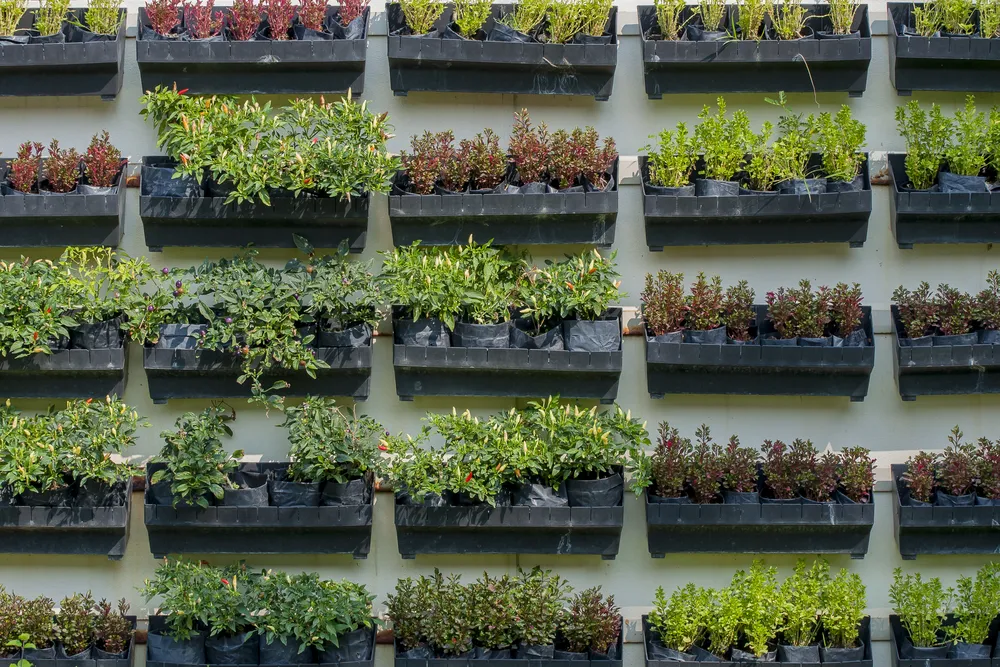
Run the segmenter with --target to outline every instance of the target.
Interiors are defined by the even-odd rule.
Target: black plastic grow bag
[[[354,96],[363,92],[367,42],[367,28],[370,8],[363,10],[365,32],[360,39],[212,41],[195,41],[170,39],[150,40],[143,38],[144,29],[150,29],[146,9],[140,6],[138,17],[138,35],[136,41],[136,56],[143,90],[150,90],[159,85],[187,88],[191,94],[280,94],[345,93],[350,89]],[[327,19],[339,15],[339,6],[327,7]],[[229,18],[230,8],[220,8]]]
[[[871,640],[871,616],[865,616],[860,623],[859,632],[859,638],[864,649],[862,659],[850,661],[825,663],[842,667],[872,667],[873,663]],[[651,630],[647,615],[643,615],[641,619],[642,623],[645,667],[676,667],[689,663],[659,659],[650,658],[650,640],[656,636],[655,631]],[[716,661],[691,662],[692,665],[710,665],[714,667],[745,667],[749,664],[791,664],[789,663],[760,663],[738,662],[724,660]],[[806,667],[818,667],[821,663],[790,663]],[[928,665],[924,664],[919,667],[936,667],[933,665]],[[966,666],[952,665],[951,667],[974,667]],[[918,667],[918,665],[909,665],[905,667]],[[943,664],[939,667],[948,667]]]
[[[350,553],[357,559],[366,558],[370,549],[374,494],[370,494],[368,503],[361,505],[294,507],[263,506],[245,507],[213,505],[205,509],[153,504],[150,497],[150,477],[164,464],[152,463],[146,466],[146,488],[144,518],[149,538],[150,551],[158,558],[170,554],[197,553],[321,553],[325,554]],[[265,473],[287,467],[287,462],[241,463],[242,472]]]
[[[53,350],[50,355],[38,354],[19,359],[0,357],[0,398],[103,398],[109,395],[123,396],[127,377],[127,355],[124,347],[105,349],[83,349]]]
[[[446,39],[434,36],[405,34],[408,29],[399,3],[389,3],[386,7],[389,34],[387,47],[391,88],[396,96],[418,91],[592,96],[602,102],[611,95],[617,59],[617,8],[611,8],[607,30],[611,36],[608,44],[554,44]],[[513,4],[494,4],[484,29],[488,34],[498,18],[512,11]],[[442,28],[450,16],[451,10],[447,8],[437,24]]]
[[[655,252],[666,246],[750,244],[819,243],[848,243],[852,247],[861,247],[866,240],[872,203],[867,153],[861,174],[863,190],[850,192],[831,192],[807,195],[770,193],[744,194],[737,196],[672,196],[652,193],[648,187],[647,156],[639,157],[642,177],[643,207],[647,246]],[[820,156],[814,155],[812,161],[818,167]]]
[[[920,554],[993,554],[1000,551],[1000,506],[986,505],[958,506],[911,506],[908,501],[908,490],[900,478],[907,468],[906,464],[893,464],[891,468],[893,487],[893,520],[899,552],[904,559],[913,559]]]
[[[0,197],[0,247],[119,246],[124,230],[125,189],[121,171],[116,179],[115,190],[109,194],[46,194],[12,195]],[[3,157],[0,161],[0,173],[7,174],[11,160]]]
[[[475,666],[490,667],[525,667],[529,664],[533,667],[622,667],[623,636],[626,625],[622,618],[622,628],[613,652],[615,657],[608,659],[595,659],[589,658],[581,660],[529,657],[518,657],[519,649],[514,649],[512,653],[513,657],[509,659],[472,659],[468,657],[438,658],[408,658],[402,653],[398,642],[394,640],[394,667],[471,667]]]
[[[914,655],[910,657],[903,657],[913,649],[909,634],[902,625],[897,614],[889,614],[890,654],[892,667],[989,667],[997,659],[983,658],[940,658],[921,655]],[[1000,621],[1000,617],[996,617],[990,625],[986,645],[992,648],[996,646]],[[947,614],[941,626],[946,627],[956,625],[956,620],[953,614]],[[936,647],[947,652],[950,643],[946,641],[944,635],[939,632],[940,645]],[[928,651],[928,648],[918,648],[917,651]]]
[[[123,656],[105,658],[67,659],[40,659],[33,657],[29,659],[34,667],[130,667],[135,664],[135,640],[134,633],[136,626],[136,617],[131,615],[125,616],[131,624],[133,635]],[[16,664],[18,657],[3,660],[6,663]],[[97,655],[93,651],[90,655]]]
[[[590,192],[558,192],[543,194],[472,194],[440,195],[392,194],[389,198],[389,214],[394,244],[400,246],[409,245],[418,240],[424,245],[455,245],[467,243],[470,237],[479,244],[492,240],[495,245],[561,244],[590,244],[608,248],[613,244],[618,210],[618,158],[612,170],[613,182],[607,190]]]
[[[867,552],[875,514],[874,501],[864,504],[791,504],[769,503],[737,504],[683,504],[650,502],[647,493],[645,509],[648,547],[653,558],[662,558],[667,553],[842,553],[862,559]]]
[[[899,34],[901,24],[913,29],[913,9],[916,3],[887,2],[890,24],[888,28],[890,79],[898,94],[906,95],[915,90],[984,92],[1000,90],[1000,39],[963,36],[948,36],[926,37]]]
[[[654,5],[637,6],[641,36],[644,77],[647,97],[660,100],[664,94],[720,92],[813,92],[838,92],[844,91],[859,97],[866,89],[868,71],[871,59],[871,36],[867,4],[861,4],[854,19],[860,37],[841,39],[763,40],[677,41],[649,39],[650,31],[657,27]],[[806,5],[807,25],[815,30],[829,28],[822,16],[829,13],[828,4]]]
[[[170,399],[191,398],[234,398],[251,396],[251,386],[249,381],[241,385],[236,380],[242,373],[240,369],[241,360],[231,353],[196,349],[171,349],[146,346],[143,350],[143,359],[150,397],[155,404],[162,404]],[[316,358],[325,362],[331,367],[317,370],[315,380],[303,372],[278,370],[263,377],[262,385],[268,387],[278,380],[285,380],[290,386],[275,393],[287,396],[323,395],[328,396],[350,396],[357,400],[365,400],[369,397],[372,363],[372,348],[370,344],[360,347],[315,347]]]
[[[70,41],[82,32],[71,28],[68,22],[63,23],[63,30],[67,35],[66,41],[57,43],[20,44],[8,42],[0,42],[0,96],[98,96],[110,100],[118,94],[122,86],[125,43],[125,9],[119,11],[121,24],[114,39],[89,41]],[[29,10],[21,18],[19,29],[28,29],[32,27],[36,10]],[[72,8],[70,12],[73,20],[84,23],[86,9]]]
[[[297,234],[307,238],[316,248],[336,248],[346,239],[352,252],[359,253],[364,249],[368,228],[369,196],[355,198],[349,203],[343,200],[325,197],[271,197],[270,207],[259,202],[225,203],[225,197],[169,197],[148,195],[145,188],[141,191],[139,214],[142,219],[146,244],[151,251],[158,251],[165,247],[240,247],[244,246],[294,248],[293,235]],[[143,178],[148,166],[167,167],[174,166],[175,162],[166,157],[143,157]]]
[[[910,249],[915,244],[993,243],[1000,241],[1000,192],[963,193],[951,192],[919,191],[904,189],[909,182],[905,169],[905,153],[888,153],[889,173],[893,187],[890,208],[892,230],[899,248]],[[994,40],[999,52],[1000,40]]]
[[[104,507],[45,507],[18,505],[0,505],[0,553],[91,555],[105,555],[112,560],[119,560],[123,557],[128,539],[132,489],[132,481],[129,477],[124,496],[124,504]]]
[[[609,404],[616,400],[622,367],[622,351],[602,352],[511,348],[499,349],[452,347],[436,347],[394,344],[393,363],[397,396],[402,400],[411,400],[416,396],[481,396],[536,397],[559,395],[565,398],[591,398]],[[621,322],[621,308],[611,308],[609,312]],[[393,323],[395,328],[399,311],[397,306],[394,311]]]
[[[870,376],[874,366],[875,352],[870,306],[863,306],[862,326],[868,342],[862,347],[821,347],[761,345],[758,341],[742,345],[658,342],[646,332],[646,371],[648,392],[652,398],[661,398],[666,394],[715,394],[845,396],[854,401],[863,401],[868,391]],[[756,305],[757,321],[764,322],[763,334],[767,334],[766,305]]]
[[[395,523],[399,552],[404,559],[412,559],[418,554],[554,554],[599,555],[606,560],[613,560],[618,553],[623,521],[623,507],[620,499],[615,506],[602,507],[572,506],[556,507],[468,505],[433,506],[418,504],[404,504],[397,495],[395,507]]]
[[[1000,345],[988,344],[912,346],[903,334],[897,306],[893,305],[891,309],[893,324],[893,342],[894,346],[893,363],[897,386],[902,400],[911,401],[921,395],[954,395],[1000,393]]]

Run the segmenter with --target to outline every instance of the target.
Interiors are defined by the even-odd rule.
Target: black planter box
[[[225,203],[225,197],[172,197],[150,196],[143,191],[139,198],[140,210],[147,248],[154,252],[166,247],[241,247],[249,245],[260,247],[294,248],[293,235],[297,234],[307,238],[316,248],[336,248],[346,239],[352,252],[360,253],[366,244],[370,196],[356,198],[349,203],[343,200],[323,197],[272,197],[270,207],[259,202]],[[174,161],[164,157],[143,157],[143,166],[174,166]]]
[[[613,244],[618,210],[618,162],[616,158],[612,171],[613,182],[605,192],[564,192],[545,194],[475,194],[441,195],[392,194],[389,198],[389,213],[394,245],[405,246],[419,240],[422,245],[456,245],[468,243],[470,236],[477,244],[492,240],[495,245],[583,244],[609,247]]]
[[[964,193],[955,193],[903,190],[904,184],[909,182],[905,170],[905,153],[888,153],[889,173],[893,187],[890,205],[892,230],[899,248],[910,249],[916,244],[994,243],[1000,241],[1000,192]],[[997,44],[1000,52],[1000,40],[995,40]]]
[[[602,404],[612,404],[617,396],[619,380],[622,370],[622,351],[604,352],[534,350],[513,348],[499,349],[460,347],[430,347],[394,344],[393,363],[397,396],[406,402],[417,396],[472,396],[539,397],[559,395],[565,398],[599,399]],[[611,312],[621,321],[621,308],[611,308]]]
[[[867,238],[868,224],[872,209],[872,197],[869,175],[867,153],[862,169],[863,190],[855,192],[830,193],[803,195],[770,193],[735,196],[690,196],[684,197],[653,194],[648,191],[648,157],[639,157],[642,176],[643,208],[647,245],[651,251],[660,251],[666,246],[810,243],[847,243],[853,248],[862,247]],[[819,155],[813,159],[818,164]]]
[[[112,560],[119,560],[123,557],[128,539],[132,489],[132,482],[130,477],[126,489],[124,505],[119,506],[97,507],[38,507],[18,505],[0,506],[0,553],[88,555],[105,555]]]
[[[681,504],[649,502],[648,493],[645,506],[648,547],[652,558],[663,558],[666,553],[847,553],[853,558],[862,558],[866,555],[875,514],[874,501],[866,504],[789,504],[767,503],[745,504]]]
[[[252,396],[250,381],[239,384],[241,359],[227,352],[157,348],[147,345],[143,350],[143,358],[150,397],[155,404],[162,404],[171,399],[204,398],[238,398]],[[266,375],[261,382],[267,388],[277,380],[286,380],[290,386],[274,393],[286,396],[322,395],[327,396],[348,396],[358,400],[365,400],[369,397],[372,362],[372,349],[370,345],[354,348],[315,348],[316,358],[326,362],[331,368],[317,370],[315,380],[303,372],[276,369],[273,375]]]
[[[914,401],[917,396],[930,395],[1000,394],[1000,345],[986,344],[963,345],[911,346],[903,334],[897,306],[893,305],[891,311],[893,322],[893,338],[894,348],[893,363],[897,386],[903,401]]]
[[[873,663],[871,640],[871,617],[867,616],[862,619],[859,630],[859,638],[864,648],[864,656],[862,660],[831,663],[822,664],[833,664],[843,667],[872,667]],[[644,658],[646,667],[677,667],[678,662],[665,660],[653,659],[649,658],[648,643],[652,635],[647,615],[643,615],[641,619],[643,632]],[[711,661],[712,667],[738,667],[756,663],[725,661]],[[776,664],[794,664],[803,667],[818,667],[821,663],[780,663]],[[938,667],[932,664],[928,665],[924,664],[920,666],[915,665],[906,667]],[[953,665],[950,667],[973,667]]]
[[[149,492],[151,475],[165,466],[161,463],[152,463],[146,466],[146,487],[144,517],[151,552],[157,559],[170,554],[236,554],[312,553],[325,554],[352,553],[355,559],[366,559],[370,549],[374,495],[368,504],[353,506],[287,507],[245,507],[214,505],[207,508],[176,508],[152,503]],[[289,463],[242,463],[239,470],[260,473],[286,468]]]
[[[920,554],[993,554],[1000,551],[1000,506],[980,505],[953,507],[937,506],[917,507],[902,504],[909,496],[908,490],[900,478],[907,468],[906,464],[893,464],[891,468],[894,506],[893,519],[899,551],[903,559],[911,560]]]
[[[875,359],[875,346],[870,343],[862,347],[821,347],[761,345],[757,343],[742,345],[723,345],[657,342],[646,332],[646,373],[648,390],[652,398],[661,398],[666,394],[725,394],[750,395],[847,396],[852,401],[863,401],[867,393]],[[874,341],[870,306],[863,306],[862,325],[869,341]],[[765,334],[771,324],[766,321],[767,306],[757,304],[757,322],[765,322]]]
[[[900,23],[913,28],[913,7],[924,3],[887,2],[887,8],[891,24],[888,29],[889,49],[889,70],[892,83],[898,94],[905,95],[918,90],[984,92],[1000,90],[1000,39],[988,39],[957,36],[925,37],[899,35]]]
[[[0,247],[119,246],[124,230],[125,189],[121,171],[116,180],[116,190],[108,195],[94,194],[7,195],[0,197]],[[7,174],[11,160],[3,157],[0,161],[0,173]]]
[[[18,359],[0,357],[0,398],[103,398],[109,395],[123,396],[127,375],[127,351],[123,348],[88,350],[84,349],[54,350],[50,355],[38,354]]]
[[[910,642],[910,635],[902,625],[898,614],[890,614],[889,618],[891,667],[987,667],[996,662],[996,658],[943,658],[939,659],[929,658],[905,659],[901,657],[901,648],[904,644]],[[986,644],[994,648],[997,642],[998,630],[1000,626],[1000,616],[991,623]],[[956,625],[956,618],[951,614],[947,614],[942,625],[945,627]]]
[[[515,658],[511,659],[474,659],[462,657],[448,658],[416,659],[401,657],[399,644],[394,639],[394,667],[525,667],[529,665],[533,667],[622,667],[623,636],[626,625],[623,619],[621,624],[622,630],[619,635],[616,650],[617,658],[601,660],[594,659],[576,660],[540,659]]]
[[[110,41],[72,42],[41,44],[16,44],[7,42],[0,44],[0,96],[9,97],[34,96],[99,96],[106,100],[114,99],[122,87],[125,43],[125,9],[118,11],[122,21],[115,39]],[[28,10],[21,19],[18,29],[30,29],[33,24],[35,10]],[[73,7],[70,11],[74,20],[84,23],[86,9]]]
[[[130,667],[134,665],[135,647],[135,638],[133,633],[125,658],[97,659],[93,658],[87,659],[31,659],[32,667]],[[126,618],[131,622],[131,626],[134,634],[137,618],[127,614]],[[17,664],[17,658],[3,659],[3,662]]]
[[[651,40],[646,37],[656,24],[654,5],[637,6],[641,33],[643,68],[646,92],[649,99],[661,99],[664,94],[699,93],[779,92],[834,92],[848,92],[852,97],[859,96],[866,90],[868,71],[871,59],[871,37],[867,4],[861,4],[854,25],[860,24],[860,38],[842,39],[764,40],[687,41]],[[816,29],[822,23],[821,16],[828,14],[828,4],[806,5],[807,25]]]
[[[138,34],[136,41],[136,56],[143,90],[150,90],[159,85],[187,88],[191,94],[277,94],[344,93],[350,90],[355,97],[363,93],[369,8],[364,9],[365,32],[361,39],[308,40],[190,41],[143,39],[143,29],[150,27],[145,7],[139,7]],[[339,7],[330,6],[327,10],[327,17],[339,12]],[[221,8],[228,18],[230,8]]]
[[[389,75],[391,88],[396,96],[418,91],[592,96],[599,101],[606,101],[611,94],[617,59],[617,7],[610,10],[608,29],[612,35],[611,44],[549,44],[467,40],[399,34],[407,27],[399,2],[387,3]],[[488,33],[497,18],[511,12],[514,4],[493,4],[492,17],[486,21],[485,29]],[[441,27],[451,14],[447,8],[438,23]]]

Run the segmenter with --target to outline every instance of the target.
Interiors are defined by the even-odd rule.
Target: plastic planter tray
[[[0,506],[0,553],[87,555],[105,555],[112,560],[119,560],[123,557],[128,539],[132,489],[132,479],[128,478],[124,505],[117,506],[85,508],[75,507]]]
[[[143,348],[143,357],[150,397],[155,404],[162,404],[171,399],[202,398],[235,398],[252,396],[249,381],[241,385],[236,381],[240,374],[240,360],[232,354],[210,350],[189,350],[148,347]],[[365,400],[369,397],[372,362],[372,346],[353,348],[315,348],[317,358],[326,362],[331,368],[318,370],[315,380],[303,372],[285,371],[265,376],[262,383],[266,388],[278,380],[286,380],[290,386],[275,393],[287,396],[321,395],[326,396],[348,396],[358,400]]]
[[[913,27],[913,7],[924,3],[887,2],[890,24],[888,28],[890,78],[899,95],[908,95],[913,91],[927,90],[936,91],[968,91],[975,92],[1000,91],[1000,39],[971,38],[967,36],[941,36],[937,37],[903,36],[898,33],[901,23]]]
[[[524,667],[528,665],[532,667],[622,667],[623,641],[622,631],[619,636],[616,648],[617,659],[596,660],[588,659],[584,660],[532,659],[523,658],[503,659],[472,659],[465,657],[448,658],[414,659],[401,657],[399,644],[394,639],[394,667],[480,667]],[[621,625],[624,631],[626,625],[623,618]]]
[[[943,345],[910,347],[906,338],[900,336],[901,328],[897,306],[893,305],[891,309],[894,347],[893,363],[897,386],[903,401],[914,401],[918,395],[956,395],[1000,393],[1000,345],[986,344],[962,345]]]
[[[835,553],[848,554],[853,558],[863,558],[867,552],[875,513],[874,502],[866,504],[776,504],[768,503],[746,504],[678,504],[649,502],[647,492],[645,509],[648,546],[652,558],[663,558],[666,553]]]
[[[859,97],[866,89],[868,71],[871,59],[871,37],[867,4],[861,4],[855,19],[861,38],[841,39],[809,39],[789,41],[768,40],[680,41],[651,40],[646,37],[657,24],[653,5],[637,6],[641,35],[643,70],[647,97],[660,100],[664,94],[752,92],[814,92],[842,92],[847,92],[853,97]],[[807,25],[816,29],[824,22],[820,17],[829,13],[827,4],[807,5]]]
[[[910,249],[916,244],[992,243],[1000,241],[1000,192],[964,193],[952,193],[902,190],[901,186],[908,181],[905,169],[905,153],[888,153],[889,172],[893,188],[890,207],[892,229],[899,249]],[[1000,52],[1000,40],[995,41]]]
[[[138,34],[136,41],[136,57],[143,90],[150,90],[159,85],[187,88],[191,94],[279,94],[344,93],[350,90],[354,96],[363,93],[367,43],[368,7],[364,11],[365,32],[361,39],[308,40],[192,41],[142,39],[143,27],[150,27],[145,7],[139,7]],[[327,7],[327,17],[339,12],[339,7]],[[229,7],[221,9],[229,18]]]
[[[592,96],[599,101],[606,101],[611,94],[617,59],[617,8],[610,9],[608,29],[612,36],[610,44],[551,44],[447,39],[400,34],[407,27],[399,2],[387,4],[389,73],[391,88],[396,96],[418,91]],[[513,4],[495,4],[484,28],[489,33],[497,18],[512,12]],[[451,14],[447,9],[438,22],[440,28]]]
[[[367,233],[370,196],[359,197],[349,203],[334,198],[273,197],[269,207],[259,202],[225,203],[225,197],[164,197],[146,195],[144,189],[140,195],[140,210],[147,247],[152,251],[159,251],[166,247],[240,247],[244,246],[294,248],[293,235],[298,234],[308,239],[316,248],[336,248],[346,239],[352,252],[359,253],[364,249]],[[164,157],[143,157],[143,166],[174,166],[174,161]]]
[[[773,664],[792,664],[803,667],[817,667],[821,664],[837,665],[839,667],[873,667],[873,661],[871,638],[871,616],[865,616],[861,622],[859,630],[859,637],[864,647],[864,656],[863,660],[831,663],[769,663]],[[645,667],[677,667],[678,663],[666,660],[650,659],[648,649],[648,643],[651,633],[647,615],[642,615],[643,642]],[[754,663],[725,661],[717,662],[712,660],[711,667],[735,667],[744,666]],[[936,666],[933,662],[929,664],[908,665],[905,667],[949,667],[944,665]],[[955,664],[950,667],[975,667],[971,665],[961,665]],[[989,667],[988,664],[981,667]],[[697,661],[692,664],[699,664]]]
[[[902,504],[902,499],[909,496],[899,477],[907,470],[906,464],[892,464],[891,468],[893,487],[893,519],[899,551],[903,559],[911,560],[920,554],[993,554],[1000,551],[1000,507],[985,505],[954,507],[935,506],[917,507]]]
[[[570,244],[585,244],[609,247],[613,244],[618,210],[618,162],[616,158],[612,171],[613,183],[606,191],[539,194],[475,194],[441,195],[392,194],[389,198],[389,214],[394,244],[400,246],[409,245],[418,240],[424,245],[455,245],[467,243],[471,234],[474,242],[483,243],[492,240],[495,245]]]
[[[10,195],[0,197],[0,247],[118,246],[121,241],[124,227],[122,223],[125,206],[125,188],[119,172],[116,191],[110,194]],[[0,173],[7,174],[11,159],[4,158],[0,160]]]
[[[930,658],[902,659],[900,650],[904,643],[909,641],[909,635],[903,627],[897,614],[891,614],[889,618],[891,667],[989,667],[998,660],[995,656],[992,660],[988,658]],[[992,647],[996,647],[1000,617],[994,619],[990,626],[986,643]],[[946,614],[943,623],[944,627],[956,625],[956,618],[951,614]],[[995,653],[995,649],[990,653]]]
[[[366,559],[370,549],[374,494],[370,503],[356,506],[285,507],[243,507],[211,506],[207,508],[174,508],[170,506],[152,504],[149,496],[150,478],[163,464],[152,463],[146,466],[146,488],[144,518],[152,554],[157,558],[170,554],[186,553],[225,554],[315,553],[324,554],[351,553],[357,559]],[[241,464],[241,470],[264,472],[287,466],[288,463],[263,463]]]
[[[125,10],[118,10],[121,23],[115,39],[107,41],[73,42],[42,44],[17,44],[6,42],[0,45],[0,96],[8,97],[47,96],[99,96],[106,100],[114,99],[122,87],[125,43]],[[36,10],[28,10],[19,21],[19,29],[28,29],[32,27]],[[74,21],[84,22],[86,9],[74,8],[69,10]]]
[[[617,396],[622,366],[622,351],[604,352],[531,350],[514,348],[500,349],[457,347],[430,347],[394,344],[393,363],[397,396],[406,402],[417,396],[474,396],[539,397],[559,395],[565,398],[599,399],[602,404],[612,404]],[[621,320],[621,308],[611,308],[612,312]]]
[[[723,197],[667,196],[648,192],[647,156],[640,157],[646,242],[651,251],[658,251],[667,246],[800,243],[847,243],[853,248],[862,247],[866,240],[872,203],[867,153],[862,169],[863,191],[801,195],[771,193]],[[820,157],[816,154],[813,161],[818,163]]]
[[[875,359],[875,347],[870,344],[863,347],[826,347],[742,345],[723,345],[657,342],[646,334],[646,373],[648,390],[652,398],[661,398],[666,394],[727,394],[750,395],[847,396],[852,401],[863,401],[867,393]],[[870,306],[863,306],[863,326],[869,341],[874,341]],[[766,322],[766,305],[757,305],[757,322]]]
[[[50,355],[38,354],[19,359],[0,356],[0,398],[103,398],[109,395],[123,396],[127,374],[127,355],[124,348],[90,350],[81,349],[55,350]]]

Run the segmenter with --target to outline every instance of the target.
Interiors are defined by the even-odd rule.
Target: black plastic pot
[[[388,26],[388,53],[390,84],[395,95],[404,95],[412,91],[592,96],[599,101],[607,100],[611,94],[617,59],[617,8],[611,8],[605,33],[610,36],[606,43],[545,44],[537,42],[515,42],[444,39],[438,35],[445,30],[452,16],[448,8],[436,24],[437,32],[426,35],[410,35],[399,3],[390,3],[385,7]],[[498,18],[512,12],[512,4],[493,4],[491,15],[484,26],[484,31],[491,35]]]
[[[343,506],[278,507],[274,505],[249,507],[211,506],[205,509],[178,508],[151,503],[149,479],[163,464],[147,464],[147,492],[144,518],[151,552],[157,557],[172,553],[350,553],[356,558],[366,558],[370,547],[373,504],[370,486],[367,492],[367,501],[364,505]],[[242,463],[241,473],[279,476],[287,469],[288,463]]]
[[[621,323],[618,317],[611,317],[607,319],[596,320],[568,319],[563,321],[563,331],[565,348],[570,351],[599,352],[613,352],[621,350]]]
[[[517,488],[512,496],[512,505],[530,507],[568,507],[569,503],[565,484],[558,489],[543,484],[527,483]]]
[[[819,663],[821,659],[820,646],[816,645],[803,646],[781,645],[777,645],[777,659],[782,662],[801,663]]]
[[[222,505],[226,507],[265,507],[269,505],[269,490],[266,481],[253,486],[242,487],[237,489],[224,489],[224,496]]]
[[[206,657],[205,646],[205,633],[195,632],[189,640],[176,640],[167,636],[160,631],[151,631],[147,634],[147,664],[153,665],[162,664],[175,664],[196,665],[205,664]]]
[[[660,398],[667,394],[719,394],[844,396],[860,402],[867,394],[875,353],[870,307],[863,307],[862,327],[865,333],[866,344],[862,346],[818,347],[760,344],[773,334],[773,329],[766,317],[766,306],[758,304],[755,308],[760,335],[756,342],[738,345],[728,343],[724,345],[660,341],[646,333],[646,369],[647,387],[651,397]]]
[[[175,81],[188,87],[191,94],[277,94],[344,93],[350,90],[355,97],[363,93],[367,40],[367,26],[370,10],[365,7],[360,34],[353,28],[348,36],[354,39],[309,39],[230,41],[210,41],[149,39],[149,23],[145,8],[140,8],[138,21],[139,35],[136,41],[136,56],[143,90],[149,90],[158,85],[171,86]],[[326,23],[339,22],[339,7],[327,7]],[[227,6],[223,11],[228,22],[230,10]]]
[[[346,240],[351,252],[358,253],[364,249],[367,233],[370,196],[353,197],[350,202],[327,197],[274,197],[268,207],[259,201],[226,204],[224,197],[198,196],[159,196],[142,192],[139,199],[139,214],[142,220],[146,243],[150,251],[159,251],[166,247],[240,247],[250,244],[260,247],[294,248],[294,234],[308,238],[316,248],[336,248]],[[267,44],[276,45],[294,45],[306,48],[321,42],[294,42],[290,41],[258,42],[237,42],[203,43],[204,47],[223,47]],[[175,163],[166,157],[146,156],[143,160],[142,180],[146,180],[150,167],[172,167]],[[175,46],[196,44],[189,42],[170,42]],[[248,93],[241,79],[233,79],[240,82],[241,92]],[[311,75],[310,80],[323,82],[324,78]],[[150,46],[164,42],[147,42]],[[342,39],[330,43],[343,43]]]
[[[515,319],[510,334],[511,348],[550,350],[556,351],[565,349],[562,323],[534,336],[534,328],[532,324],[523,320]]]
[[[872,209],[872,197],[867,154],[861,170],[861,190],[807,195],[770,192],[742,194],[733,193],[727,196],[683,196],[659,194],[649,185],[647,156],[639,156],[643,193],[643,211],[647,246],[655,252],[668,246],[815,243],[847,243],[852,247],[861,247],[867,239],[868,224]],[[813,155],[811,164],[818,165],[820,155]]]
[[[300,665],[316,663],[315,650],[311,647],[307,647],[299,653],[299,642],[294,638],[287,638],[284,644],[278,637],[269,643],[265,634],[259,634],[259,659],[261,665]]]
[[[996,642],[998,621],[991,625],[985,652],[980,651],[979,657],[971,655],[961,658],[952,659],[950,656],[953,650],[950,642],[945,640],[943,634],[939,633],[939,645],[931,647],[914,647],[897,614],[890,614],[889,619],[890,641],[890,654],[893,667],[918,667],[936,664],[969,667],[987,667],[991,664],[990,647]],[[955,625],[956,619],[949,613],[944,620],[944,626]]]
[[[320,330],[316,339],[316,345],[319,347],[363,347],[371,345],[372,333],[372,327],[366,323],[362,323],[340,331],[330,331]]]
[[[456,322],[452,335],[452,343],[455,347],[501,349],[510,348],[510,322],[504,322],[497,324],[479,324]]]
[[[820,646],[820,660],[825,663],[832,662],[843,663],[848,662],[852,663],[864,660],[865,646],[864,645],[852,648],[831,648]]]
[[[651,38],[659,34],[654,6],[638,5],[645,87],[649,99],[659,99],[666,94],[697,93],[773,92],[781,90],[789,92],[847,92],[852,96],[859,96],[865,91],[871,56],[871,36],[866,5],[862,4],[855,15],[854,27],[859,33],[857,38],[833,40],[735,40],[725,36],[719,40],[694,41],[690,40],[673,41]],[[807,7],[807,27],[816,31],[829,30],[828,7],[825,3]]]
[[[529,663],[543,667],[554,667],[565,664],[566,658],[560,659],[561,651],[555,651],[553,646],[534,646],[518,645],[515,649],[513,658],[492,657],[488,658],[478,658],[479,650],[469,651],[467,655],[452,657],[431,656],[431,662],[442,667],[459,667],[478,664],[480,660],[484,660],[483,664],[492,667],[515,667]],[[428,664],[428,656],[425,647],[417,647],[404,653],[397,641],[394,645],[394,667],[420,667]],[[583,653],[583,660],[574,660],[574,667],[622,667],[622,632],[610,651],[615,657],[608,659],[594,659]]]
[[[79,349],[96,350],[123,347],[123,339],[121,333],[121,316],[101,322],[80,324],[69,329],[71,349]]]
[[[61,660],[71,660],[79,664],[81,661],[88,661],[92,659],[92,646],[88,646],[83,650],[70,655],[67,653],[66,649],[61,642],[56,644],[56,659]]]
[[[609,352],[592,352],[544,349],[498,349],[433,347],[399,343],[402,308],[396,306],[393,310],[393,326],[397,336],[393,352],[393,362],[397,395],[403,400],[409,400],[416,396],[501,396],[518,397],[560,395],[566,398],[595,398],[611,404],[616,396],[621,369],[621,349]],[[621,309],[609,309],[610,319],[601,324],[621,331]]]
[[[948,193],[937,190],[909,190],[910,182],[905,170],[905,153],[888,153],[889,175],[893,185],[890,201],[890,212],[892,229],[899,249],[908,249],[917,244],[989,243],[1000,241],[1000,193],[981,192],[975,193]],[[987,42],[994,41],[1000,44],[1000,40],[966,40],[976,42]],[[932,39],[910,37],[909,39]],[[895,6],[901,3],[888,3]]]
[[[623,497],[624,479],[619,473],[599,479],[590,480],[578,479],[567,480],[565,484],[567,499],[571,507],[612,507],[620,505]]]
[[[249,631],[233,636],[211,636],[204,639],[204,647],[207,663],[214,665],[254,665],[259,663],[259,640],[257,636]]]
[[[393,321],[394,341],[398,345],[425,347],[451,347],[451,335],[443,321],[435,318],[423,318],[416,320],[405,318],[398,318]]]
[[[320,505],[325,506],[356,506],[371,503],[372,483],[371,479],[356,479],[343,483],[336,483],[328,480],[323,484]]]
[[[338,646],[326,645],[323,650],[317,650],[317,661],[322,664],[337,663],[355,663],[369,660],[373,657],[375,632],[374,628],[362,627],[355,630],[345,633],[338,636]]]
[[[604,191],[529,193],[430,195],[403,194],[397,191],[389,196],[389,214],[394,244],[398,246],[409,245],[418,240],[424,245],[458,245],[467,243],[470,237],[479,244],[492,240],[494,245],[584,244],[609,247],[614,243],[618,208],[618,188],[617,179],[619,163],[617,159],[611,168],[612,182]]]

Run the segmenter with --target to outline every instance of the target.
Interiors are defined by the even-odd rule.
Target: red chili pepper
[[[39,336],[39,334],[37,331],[33,333],[33,341],[37,341]]]
[[[388,447],[386,445],[382,444],[381,443],[378,447],[379,450],[383,451],[387,451]]]
[[[85,402],[88,406],[89,405],[91,404],[93,400],[92,398],[87,398]]]
[[[182,95],[188,92],[188,90],[190,89],[186,88],[179,91],[178,92],[179,95]]]
[[[225,578],[222,578],[221,581],[223,584],[228,586],[229,585],[229,581]]]
[[[465,479],[466,484],[467,483],[472,480],[473,476],[473,474],[474,473],[470,472]]]

